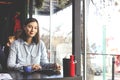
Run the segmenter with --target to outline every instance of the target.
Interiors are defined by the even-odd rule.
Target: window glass
[[[86,2],[87,6],[86,21],[86,28],[87,26],[86,33],[86,38],[87,56],[87,70],[91,70],[88,72],[87,73],[87,78],[89,78],[89,80],[104,80],[113,79],[113,75],[115,74],[115,79],[120,79],[117,75],[119,73],[119,69],[120,65],[118,65],[119,62],[118,55],[120,55],[120,50],[119,43],[120,38],[119,37],[120,32],[119,31],[119,26],[120,8],[120,4],[119,0],[87,0]],[[111,60],[115,58],[115,59],[115,64],[114,63],[114,61]],[[113,69],[113,66],[114,64],[115,66]],[[117,63],[117,68],[116,66]]]
[[[40,31],[41,39],[45,42],[47,49],[49,61],[53,63],[56,62],[62,65],[62,59],[65,57],[69,58],[70,54],[72,54],[72,7],[71,0],[40,0],[43,1],[42,6],[38,5],[36,7],[36,3],[35,1],[37,0],[33,0],[34,2],[33,13],[33,17],[38,19],[40,26]]]

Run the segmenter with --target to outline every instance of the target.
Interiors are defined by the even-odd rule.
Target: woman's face
[[[30,36],[31,38],[35,36],[38,31],[38,26],[37,22],[30,22],[30,23],[25,26],[27,27],[24,27],[25,32],[29,38]]]

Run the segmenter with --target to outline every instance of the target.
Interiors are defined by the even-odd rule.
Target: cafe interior
[[[106,26],[105,24],[103,25],[98,21],[102,19],[94,14],[96,13],[98,15],[104,15],[104,13],[99,13],[101,8],[102,9],[103,7],[103,12],[104,12],[104,8],[105,8],[109,9],[105,5],[110,6],[111,1],[117,1],[115,0],[96,0],[99,1],[93,0],[0,0],[0,79],[11,79],[15,80],[24,79],[24,80],[28,79],[37,80],[35,79],[42,80],[100,80],[107,80],[106,74],[108,75],[109,72],[112,72],[110,77],[109,78],[113,80],[114,80],[115,75],[114,74],[114,67],[111,59],[116,55],[110,54],[104,54],[104,53],[108,52],[106,50],[105,44],[106,44],[104,40],[106,37],[105,30],[107,30],[103,27],[101,33],[102,31],[102,33],[96,36],[96,31],[98,34],[101,28],[97,29],[96,26]],[[38,21],[40,25],[40,39],[42,39],[45,43],[47,50],[48,57],[49,63],[59,63],[62,67],[61,71],[48,70],[25,73],[21,71],[16,71],[14,70],[10,71],[6,69],[6,66],[5,55],[3,55],[6,50],[4,48],[8,40],[9,36],[14,35],[16,31],[16,29],[21,27],[24,26],[24,23],[27,18],[36,18]],[[101,69],[103,71],[98,71],[99,69],[98,68],[96,69],[95,65],[91,65],[96,62],[95,61],[99,64],[100,61],[103,69]],[[102,42],[102,51],[97,51],[97,45],[101,48],[101,44],[100,46],[93,42],[97,42],[100,44],[100,39]],[[105,60],[107,62],[108,62],[106,58],[110,58],[109,63],[111,63],[106,66]],[[96,18],[88,16],[92,13],[89,12],[93,12],[91,15],[96,17]],[[109,65],[111,66],[109,71],[104,71],[107,70]],[[70,60],[73,60],[73,64],[70,65]],[[96,59],[96,58],[102,56],[102,61],[101,58]],[[109,17],[111,15],[109,14],[105,14]],[[97,36],[101,37],[101,34],[102,34],[102,38],[98,38]],[[91,4],[95,5],[90,8]],[[92,28],[89,29],[88,25]],[[103,50],[103,55],[98,53],[102,53]],[[101,5],[97,4],[101,2]],[[72,76],[70,74],[72,70]],[[89,35],[91,36],[93,37],[89,37]],[[110,12],[105,12],[108,13]],[[71,68],[72,65],[72,69]]]

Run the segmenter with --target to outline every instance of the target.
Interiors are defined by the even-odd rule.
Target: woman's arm
[[[46,50],[46,46],[45,46],[44,42],[41,41],[41,45],[40,43],[41,47],[41,61],[40,59],[41,63],[42,69],[55,69],[60,70],[61,68],[61,66],[59,64],[55,63],[49,63],[48,60],[48,55]]]
[[[8,64],[8,69],[19,69],[23,66],[21,65],[16,63],[17,61],[16,62],[17,58],[17,47],[16,42],[12,42],[14,43],[10,46],[10,52],[8,57],[7,66]]]
[[[43,41],[40,42],[40,47],[39,47],[41,51],[41,52],[40,64],[42,65],[47,63],[48,65],[48,58],[47,54],[46,47]]]

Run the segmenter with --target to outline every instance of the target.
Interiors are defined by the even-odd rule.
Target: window
[[[88,21],[86,22],[86,27],[88,28],[86,29],[86,34],[88,35],[86,37],[87,38],[86,44],[87,43],[87,56],[88,58],[87,58],[87,61],[90,61],[88,62],[89,63],[89,66],[87,66],[87,69],[89,69],[89,66],[90,66],[94,64],[95,66],[91,67],[93,69],[93,73],[89,73],[89,75],[88,78],[92,78],[90,80],[93,80],[93,79],[95,80],[98,79],[98,76],[100,80],[107,80],[107,79],[113,79],[113,75],[114,73],[111,73],[115,71],[112,71],[113,70],[113,63],[112,62],[112,58],[115,57],[115,60],[118,59],[116,58],[116,55],[120,55],[119,41],[120,40],[118,36],[119,36],[119,17],[120,17],[120,15],[119,14],[120,12],[119,11],[120,10],[119,5],[120,4],[119,0],[98,0],[96,1],[96,0],[88,0],[88,1],[86,1],[86,4],[89,4],[86,6],[86,8],[88,12],[86,13],[86,20]],[[115,79],[120,79],[119,77],[117,77],[117,75],[115,74],[115,77],[114,77]],[[99,72],[99,73],[97,73],[97,77],[95,72],[97,71],[97,72]],[[99,70],[102,70],[102,72],[99,72]],[[96,69],[96,66],[98,66],[98,68]],[[90,75],[93,75],[90,77]],[[94,71],[96,69],[96,71]],[[110,75],[112,75],[111,77]],[[116,68],[115,68],[116,71]]]
[[[84,47],[85,44],[84,39],[84,29],[83,22],[80,21],[83,21],[83,6],[82,8],[83,1],[79,0],[45,0],[42,2],[42,6],[38,7],[36,7],[36,2],[33,0],[33,3],[31,4],[31,1],[30,4],[34,7],[29,7],[29,11],[30,11],[28,16],[31,17],[31,13],[33,18],[34,17],[38,19],[40,24],[40,31],[41,38],[46,44],[48,52],[48,55],[49,61],[53,63],[56,62],[60,63],[62,66],[62,59],[65,57],[69,58],[71,54],[74,54],[77,62],[77,67],[76,72],[78,76],[80,76],[81,64],[81,57],[80,57],[82,53],[84,53],[85,48]],[[29,4],[28,6],[30,6]]]
[[[49,61],[53,63],[56,62],[62,65],[62,59],[65,57],[69,58],[69,57],[72,53],[72,2],[71,4],[70,0],[63,0],[65,1],[59,0],[45,0],[47,1],[43,1],[42,6],[40,8],[35,6],[33,8],[33,17],[37,18],[39,22],[40,26],[40,32],[41,38],[45,43],[47,48]],[[33,4],[36,4],[36,1],[34,0]]]

